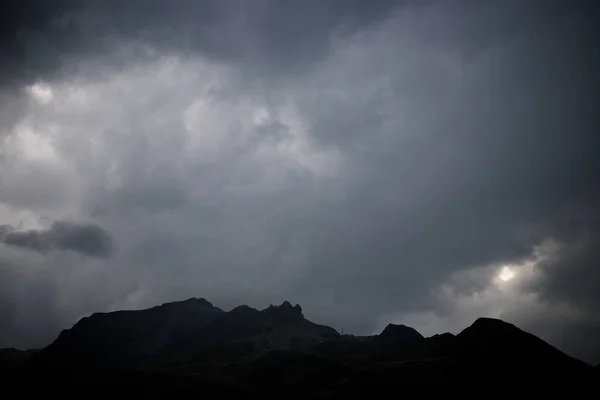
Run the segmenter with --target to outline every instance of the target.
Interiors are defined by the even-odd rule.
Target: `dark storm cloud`
[[[84,255],[103,258],[109,257],[113,250],[113,241],[110,233],[105,230],[101,227],[93,224],[80,224],[64,222],[56,222],[47,230],[40,230],[16,231],[5,225],[2,230],[1,242],[7,245],[30,249],[40,252],[46,252],[52,250],[64,250],[77,252]]]
[[[447,5],[457,18],[442,19],[437,26],[422,20],[425,39],[413,31],[417,49],[407,54],[402,46],[396,54],[392,47],[365,53],[366,58],[377,53],[383,57],[379,72],[383,77],[395,67],[406,74],[388,83],[373,97],[353,98],[318,99],[309,107],[317,122],[315,136],[324,142],[344,145],[361,180],[356,180],[348,197],[354,200],[344,207],[332,207],[321,220],[310,260],[312,271],[300,290],[318,287],[335,293],[339,302],[349,301],[363,290],[378,296],[364,296],[362,307],[383,310],[427,303],[415,299],[428,295],[424,289],[454,270],[492,263],[506,263],[529,257],[532,247],[547,238],[570,235],[562,229],[565,213],[571,218],[590,208],[598,215],[600,166],[596,151],[600,148],[598,107],[600,58],[597,44],[590,35],[594,22],[588,2],[575,7],[553,3],[549,9],[536,2],[518,7],[516,2],[505,2],[488,7],[481,4],[473,10]],[[573,290],[595,276],[585,272],[585,262],[569,266]],[[446,54],[459,62],[457,69],[444,68],[427,50],[444,52],[448,48],[458,50]],[[390,115],[404,115],[406,119],[390,127]],[[567,240],[579,241],[580,229],[574,229]],[[396,29],[394,38],[401,38],[402,29]],[[479,49],[475,57],[471,50],[474,45]],[[597,252],[597,247],[591,246],[588,251]]]
[[[597,292],[600,285],[600,253],[598,249],[600,245],[600,231],[582,233],[576,240],[562,244],[564,248],[557,256],[548,260],[540,266],[546,275],[545,279],[538,283],[538,288],[549,301],[566,301],[580,307],[589,308],[600,316],[600,297]]]
[[[572,334],[592,332],[598,318],[589,317],[598,306],[598,232],[597,227],[600,173],[598,112],[600,55],[596,32],[597,7],[593,1],[300,1],[88,1],[74,2],[11,2],[0,50],[5,60],[0,88],[20,88],[40,80],[49,83],[58,100],[45,108],[5,94],[0,112],[6,130],[5,114],[23,122],[21,108],[33,115],[21,133],[34,161],[0,170],[1,202],[29,212],[64,207],[93,215],[125,250],[102,269],[108,287],[125,280],[128,284],[82,308],[57,311],[61,317],[120,306],[139,307],[189,296],[207,297],[225,308],[245,302],[259,307],[284,300],[301,303],[308,317],[355,333],[372,333],[380,315],[425,310],[445,314],[461,306],[445,308],[431,299],[430,291],[449,279],[459,296],[486,290],[495,268],[459,284],[448,278],[460,272],[469,275],[482,266],[524,262],[541,242],[553,239],[563,247],[539,265],[544,277],[514,295],[523,301],[509,305],[524,310],[530,289],[543,301],[576,307],[585,316],[570,325]],[[40,250],[60,246],[48,234],[61,236],[61,248],[79,248],[81,242],[55,229],[7,234],[23,246]],[[27,127],[55,127],[52,152],[38,150]],[[15,272],[10,266],[27,264],[10,259],[3,271]],[[49,278],[47,292],[63,290]],[[469,318],[489,309],[473,306]],[[82,252],[93,252],[91,234]],[[560,312],[551,326],[567,323]],[[21,296],[3,287],[10,300]],[[533,321],[535,316],[524,311],[519,317]],[[74,290],[71,299],[86,297]],[[74,279],[73,288],[85,286]]]
[[[0,22],[0,57],[3,61],[0,67],[0,87],[4,93],[0,97],[0,115],[3,121],[0,134],[14,124],[24,112],[21,87],[39,81],[55,81],[81,72],[80,61],[94,60],[98,68],[87,73],[92,76],[111,73],[135,61],[152,60],[166,53],[187,54],[199,54],[234,65],[259,78],[299,74],[327,55],[330,47],[330,36],[335,33],[349,34],[369,26],[406,2],[387,0],[374,0],[367,2],[357,0],[291,1],[259,0],[251,2],[236,0],[216,0],[204,1],[182,0],[171,1],[161,0],[52,0],[41,2],[33,0],[9,0],[4,4]],[[117,56],[116,49],[126,47]]]
[[[389,14],[391,10],[405,3],[388,0],[361,1],[357,0],[331,0],[302,2],[290,1],[260,0],[251,2],[235,0],[192,1],[136,0],[119,1],[115,0],[52,0],[40,2],[33,0],[10,0],[4,4],[1,19],[0,55],[3,59],[0,86],[8,84],[13,86],[37,79],[52,79],[54,75],[72,71],[69,64],[83,58],[110,52],[123,41],[141,42],[164,51],[196,52],[228,61],[255,64],[252,68],[258,74],[303,68],[318,58],[326,56],[329,46],[329,36],[339,29],[347,33],[366,26]]]
[[[0,88],[8,84],[17,86],[25,80],[33,78],[35,73],[28,64],[35,65],[28,57],[37,57],[37,53],[28,54],[26,35],[28,31],[44,31],[50,28],[52,19],[62,13],[68,2],[64,1],[52,2],[42,2],[9,0],[4,2],[2,16],[0,20],[0,55],[3,61],[0,71]],[[43,63],[44,68],[52,69],[51,65]],[[52,62],[52,59],[44,61]]]

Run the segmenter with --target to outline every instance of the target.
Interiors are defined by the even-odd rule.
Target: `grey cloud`
[[[306,105],[316,120],[315,138],[344,146],[356,177],[344,207],[333,207],[316,219],[320,221],[309,265],[313,268],[300,289],[333,292],[341,304],[364,294],[365,315],[373,309],[386,310],[427,305],[427,289],[445,274],[470,266],[510,262],[528,257],[532,247],[548,237],[559,237],[559,216],[574,215],[598,203],[597,183],[600,171],[595,151],[598,147],[598,118],[593,109],[598,97],[596,66],[600,60],[588,36],[591,19],[578,19],[580,10],[558,14],[541,10],[523,19],[516,33],[512,29],[516,21],[493,21],[495,41],[467,58],[446,48],[451,44],[468,47],[472,40],[452,32],[457,24],[487,35],[479,15],[442,19],[437,28],[446,34],[442,46],[429,37],[426,44],[418,34],[406,42],[396,39],[418,31],[408,17],[388,26],[389,35],[376,36],[382,42],[368,41],[372,48],[330,66],[337,76],[326,76],[344,96],[310,98]],[[373,88],[359,78],[363,70],[352,71],[361,59],[373,60],[384,52],[388,51],[370,73],[384,77],[394,76],[394,69],[404,73]],[[415,16],[413,23],[429,27],[436,16],[434,10]],[[348,74],[355,84],[347,87]],[[583,280],[589,275],[573,273]],[[538,17],[532,28],[528,23]],[[556,31],[555,26],[570,28]],[[352,229],[347,229],[350,215]]]
[[[88,0],[83,1],[55,0],[45,2],[9,0],[2,17],[2,38],[0,51],[5,61],[2,75],[5,82],[13,81],[17,83],[38,78],[48,79],[68,67],[68,62],[106,52],[119,45],[119,41],[141,42],[167,51],[192,51],[225,60],[253,63],[255,72],[265,69],[271,72],[302,68],[315,59],[327,56],[329,36],[338,31],[352,32],[385,17],[404,3],[387,0],[376,0],[368,2],[353,0],[348,1],[334,0],[300,2],[288,1],[261,0],[250,3],[238,0],[202,1],[179,0],[175,1],[153,0],[104,1]]]
[[[600,244],[598,231],[591,234],[584,234],[575,241],[564,243],[562,251],[553,258],[548,260],[539,267],[545,272],[546,277],[543,281],[538,283],[537,289],[541,291],[546,299],[550,301],[567,301],[578,307],[582,307],[592,310],[596,315],[600,315],[600,300],[597,289],[600,285],[600,255],[597,250]]]
[[[55,82],[77,73],[96,78],[121,70],[134,63],[144,60],[150,62],[166,54],[195,54],[234,66],[243,71],[252,80],[301,74],[327,55],[330,47],[330,36],[334,34],[347,34],[361,30],[384,18],[404,3],[388,0],[350,1],[332,0],[299,2],[291,1],[259,0],[251,3],[239,0],[177,1],[155,0],[82,0],[51,0],[41,3],[34,0],[7,0],[0,21],[0,57],[4,60],[0,69],[0,89],[9,94],[7,99],[0,97],[0,116],[4,116],[0,134],[13,125],[25,112],[22,87],[39,81]],[[91,62],[95,68],[81,68],[81,63]]]
[[[3,230],[5,231],[1,237],[1,242],[7,245],[30,249],[41,252],[46,252],[52,250],[64,250],[77,252],[88,256],[104,258],[110,256],[113,250],[113,241],[110,233],[99,226],[92,224],[80,224],[62,221],[64,222],[54,222],[48,230],[39,230],[17,231],[5,227]]]

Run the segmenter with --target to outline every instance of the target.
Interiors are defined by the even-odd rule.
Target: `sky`
[[[391,322],[411,325],[425,335],[460,331],[481,315],[502,318],[545,339],[562,350],[591,363],[600,363],[600,137],[600,40],[595,23],[600,15],[595,1],[357,0],[79,0],[8,0],[0,17],[0,334],[0,347],[34,348],[48,345],[61,331],[93,312],[140,308],[199,296],[226,310],[243,303],[259,309],[285,300],[301,304],[306,318],[353,334],[373,334]]]

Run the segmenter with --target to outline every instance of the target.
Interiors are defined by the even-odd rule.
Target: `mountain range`
[[[417,386],[427,390],[436,387],[460,390],[474,385],[535,386],[546,389],[568,385],[572,388],[584,387],[600,378],[600,367],[594,368],[561,352],[537,337],[498,319],[480,318],[457,335],[446,333],[426,337],[408,326],[389,324],[379,335],[367,336],[340,335],[335,329],[314,323],[304,318],[301,307],[287,302],[261,310],[240,305],[227,313],[204,299],[193,298],[185,301],[168,303],[145,310],[99,313],[83,318],[70,329],[63,330],[55,341],[44,349],[23,351],[12,349],[0,350],[0,368],[6,381],[24,387],[23,382],[45,382],[43,388],[63,391],[81,384],[92,385],[100,391],[118,387],[135,389],[136,393],[169,394],[181,389],[202,394],[210,393],[240,395],[260,398],[274,396],[324,398],[362,396],[378,391]]]

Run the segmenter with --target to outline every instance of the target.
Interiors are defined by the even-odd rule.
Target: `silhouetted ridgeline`
[[[100,385],[99,390],[117,386],[155,394],[177,388],[204,393],[227,394],[328,397],[366,394],[415,384],[427,388],[438,385],[459,390],[473,384],[497,385],[504,380],[512,385],[539,385],[539,390],[569,385],[573,388],[582,388],[597,377],[599,369],[568,356],[536,337],[500,320],[481,317],[457,336],[447,333],[426,338],[411,327],[389,324],[380,335],[365,337],[339,334],[332,328],[305,320],[300,306],[285,302],[279,306],[272,306],[260,311],[244,305],[225,312],[204,299],[194,299],[164,304],[147,310],[98,313],[82,319],[70,329],[64,330],[52,344],[42,350],[24,352],[12,349],[0,350],[0,365],[10,383],[31,380],[51,381],[58,390],[66,377],[76,384]]]

